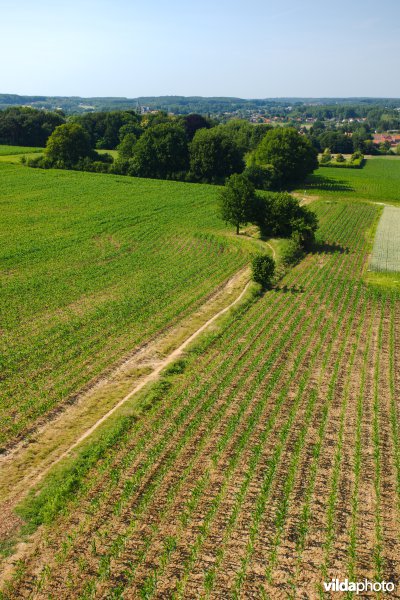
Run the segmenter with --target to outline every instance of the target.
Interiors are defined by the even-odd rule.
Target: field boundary
[[[400,239],[396,236],[400,222],[400,208],[385,205],[376,229],[371,257],[369,265],[369,270],[376,272],[400,272]]]
[[[151,373],[147,375],[127,394],[104,415],[95,422],[94,425],[87,430],[65,451],[44,470],[37,477],[35,483],[37,483],[57,464],[65,458],[86,439],[91,435],[120,408],[135,395],[141,391],[144,387],[158,379],[161,372],[183,355],[185,349],[193,342],[218,319],[230,310],[241,301],[247,291],[251,281],[249,280],[239,295],[234,301],[224,308],[218,311],[214,316],[209,319],[174,350],[164,359],[160,363]]]
[[[38,484],[52,468],[70,455],[72,451],[90,436],[125,404],[151,383],[156,382],[164,370],[182,356],[187,348],[219,319],[243,300],[251,284],[249,266],[239,271],[221,287],[196,311],[182,322],[165,332],[161,332],[158,338],[147,343],[115,370],[111,375],[99,382],[90,390],[82,394],[77,402],[68,406],[53,419],[48,419],[28,442],[17,445],[8,453],[0,457],[1,472],[0,485],[2,491],[1,506],[9,515],[6,531],[13,527],[15,519],[11,517],[13,509],[34,486]],[[107,409],[103,399],[110,395],[112,404]],[[81,427],[90,416],[92,420],[90,426]],[[93,417],[97,408],[99,417],[93,422]],[[233,300],[226,304],[228,296],[234,296]],[[193,326],[199,323],[202,318],[202,324],[193,330]],[[4,532],[0,530],[1,538]]]

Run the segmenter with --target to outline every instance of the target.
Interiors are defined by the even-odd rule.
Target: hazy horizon
[[[400,4],[394,0],[382,0],[378,7],[373,0],[350,3],[340,0],[329,6],[314,0],[305,0],[300,4],[294,0],[288,0],[282,10],[269,0],[257,0],[244,8],[242,2],[221,0],[218,4],[206,0],[200,5],[189,6],[179,0],[155,0],[149,8],[138,2],[125,0],[87,0],[83,2],[56,3],[44,0],[39,6],[23,0],[18,3],[5,0],[0,25],[0,47],[3,55],[12,57],[2,62],[1,81],[2,93],[26,95],[98,97],[182,96],[235,97],[244,99],[285,98],[400,98],[400,83],[396,77],[400,47]]]
[[[24,97],[29,97],[66,98],[92,99],[97,98],[101,99],[110,98],[133,100],[144,98],[198,98],[211,99],[224,98],[248,101],[273,100],[279,101],[286,100],[307,100],[311,101],[326,100],[389,100],[399,100],[400,96],[323,96],[282,96],[260,97],[252,97],[217,95],[212,95],[208,96],[202,95],[193,95],[187,96],[183,94],[163,94],[151,96],[149,94],[145,94],[138,96],[113,96],[109,94],[100,96],[84,96],[77,94],[70,95],[50,94],[35,94],[17,93],[13,91],[4,91],[0,90],[0,95],[14,95]]]

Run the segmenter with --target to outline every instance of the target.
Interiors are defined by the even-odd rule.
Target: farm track
[[[158,436],[156,441],[161,442],[166,440],[170,441],[167,448],[167,451],[173,449],[175,444],[175,438],[179,439],[182,434],[182,431],[185,431],[188,426],[188,422],[184,421],[181,429],[179,428],[176,432],[176,418],[171,418],[172,425],[169,423],[169,431],[163,431],[162,435]],[[101,512],[98,519],[90,519],[90,523],[91,529],[96,530],[98,525],[98,521],[101,522],[106,516]],[[130,473],[134,473],[136,469],[140,469],[140,463],[136,461],[133,465],[129,465],[129,467],[124,474],[126,479]],[[137,460],[145,460],[147,454],[149,450],[147,446],[139,456]],[[248,348],[240,354],[239,360],[245,356]],[[88,533],[87,531],[82,531],[82,538],[85,539]],[[156,463],[153,468],[155,469],[160,467],[160,463]],[[113,497],[115,497],[117,490],[113,489]],[[210,389],[212,394],[215,390],[215,386]],[[224,361],[221,362],[222,368],[224,367]],[[251,359],[247,356],[247,363]],[[210,382],[212,374],[210,375],[208,383]],[[194,385],[192,389],[197,389]],[[258,337],[262,334],[259,332]],[[171,440],[169,436],[173,436]],[[220,354],[221,358],[224,355]],[[192,401],[192,405],[195,406],[195,405]],[[267,321],[266,327],[268,325]]]
[[[309,257],[284,278],[279,288],[240,310],[227,328],[209,344],[203,355],[192,360],[160,404],[156,404],[91,471],[77,497],[52,527],[43,527],[37,541],[21,565],[19,579],[8,589],[6,598],[139,598],[323,598],[322,582],[335,576],[399,581],[400,466],[398,409],[399,385],[399,298],[375,294],[359,281],[367,250],[362,233],[371,223],[375,208],[360,204],[354,207],[340,203],[319,208],[325,238],[333,243],[326,253]]]
[[[151,359],[155,364],[150,374],[141,377],[138,384],[125,396],[117,402],[87,430],[80,434],[78,438],[64,451],[56,453],[53,447],[49,449],[48,457],[44,452],[44,462],[31,468],[29,461],[25,463],[24,446],[15,449],[9,454],[0,457],[3,469],[1,477],[2,491],[4,499],[2,504],[3,518],[0,527],[0,534],[3,538],[10,527],[14,526],[15,518],[6,516],[15,505],[15,497],[19,501],[28,490],[42,479],[50,469],[67,456],[85,439],[90,435],[118,409],[148,383],[157,379],[159,373],[180,356],[186,346],[192,342],[216,320],[242,300],[248,286],[248,268],[242,270],[229,280],[225,287],[216,292],[207,307],[208,311],[212,308],[212,302],[214,297],[220,300],[226,295],[225,306],[217,311],[172,352],[164,358]],[[157,352],[157,344],[146,345],[147,355],[139,356],[139,361],[150,360]],[[233,301],[226,305],[230,293],[241,284],[243,288]],[[39,446],[44,443],[39,434],[34,443]],[[64,415],[60,415],[58,427],[62,428]],[[47,422],[46,429],[52,429],[52,422]],[[86,411],[88,399],[84,397],[83,402]],[[159,345],[169,338],[160,337]],[[191,326],[190,321],[185,324],[186,329]],[[9,495],[5,494],[8,485]],[[132,368],[132,359],[128,362]],[[31,453],[31,444],[27,449]],[[15,474],[12,469],[15,462]],[[74,414],[75,419],[80,415]],[[242,283],[243,275],[246,279]],[[3,467],[8,466],[8,471]]]
[[[38,427],[77,400],[77,396],[119,365],[136,347],[193,313],[218,286],[247,264],[252,243],[248,240],[244,243],[229,235],[216,216],[215,189],[146,181],[123,182],[116,178],[97,178],[87,174],[50,172],[46,186],[39,172],[14,165],[0,165],[5,198],[10,198],[3,207],[4,228],[1,270],[5,275],[2,293],[2,377],[0,383],[0,444],[3,453],[34,434]],[[26,210],[32,210],[33,227],[25,219]],[[69,218],[76,229],[65,226]],[[82,194],[84,180],[87,195]]]
[[[11,476],[5,467],[11,462],[18,464],[18,475],[20,480],[24,470],[24,464],[30,470],[23,479],[21,487],[26,488],[28,479],[32,479],[32,475],[38,480],[52,466],[70,451],[72,446],[78,444],[85,435],[85,429],[76,428],[75,436],[70,444],[60,452],[62,439],[58,441],[60,446],[55,448],[49,447],[48,456],[43,455],[43,465],[39,464],[33,474],[29,462],[29,457],[32,453],[32,448],[46,445],[46,432],[56,427],[64,430],[67,420],[79,421],[97,400],[98,395],[113,391],[123,377],[128,373],[130,390],[135,387],[129,380],[136,378],[141,385],[152,378],[152,370],[163,368],[163,364],[168,362],[169,356],[163,356],[165,347],[172,344],[178,335],[183,336],[187,330],[186,337],[196,337],[198,330],[193,332],[193,325],[190,318],[182,322],[178,328],[170,328],[168,332],[162,334],[156,339],[146,343],[119,367],[113,374],[103,378],[89,390],[83,393],[77,402],[78,407],[73,406],[62,410],[58,409],[54,420],[48,417],[42,427],[36,430],[34,438],[15,447],[8,453],[0,456],[3,473],[0,479],[3,495],[7,488],[7,482],[13,489],[15,493],[21,493],[17,486],[19,481]],[[241,298],[248,279],[248,267],[240,271],[223,286],[221,286],[197,312],[195,316],[203,321],[200,329],[207,328],[209,323],[225,312],[226,303],[230,298],[230,294],[240,296],[231,301],[229,306],[234,306]],[[150,369],[150,374],[140,376],[140,368]],[[108,411],[104,407],[97,420],[101,419]],[[125,395],[120,391],[120,396],[111,406],[115,405]],[[211,311],[213,315],[204,325],[204,320]],[[95,428],[97,421],[93,421],[88,429]],[[218,306],[223,299],[223,308]],[[135,368],[139,371],[139,375],[135,375]],[[214,305],[219,308],[216,312]],[[133,378],[129,373],[133,371]]]

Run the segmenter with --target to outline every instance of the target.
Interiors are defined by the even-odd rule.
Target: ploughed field
[[[0,269],[1,277],[0,318],[0,445],[7,445],[23,436],[51,411],[59,407],[157,332],[188,314],[221,284],[248,261],[249,251],[218,218],[216,187],[67,171],[30,169],[19,165],[0,163],[1,192]]]
[[[184,371],[175,375],[171,386],[151,405],[145,418],[130,423],[116,434],[110,447],[75,488],[74,494],[58,516],[53,509],[63,495],[38,496],[30,519],[47,521],[35,551],[19,563],[16,577],[6,593],[6,598],[250,598],[323,597],[323,582],[336,578],[400,581],[399,507],[400,501],[399,399],[400,395],[400,301],[397,293],[364,285],[361,276],[369,251],[366,234],[376,220],[378,209],[372,204],[318,201],[315,205],[326,245],[290,271],[277,287],[243,306],[221,332],[205,342],[201,352],[189,354]]]

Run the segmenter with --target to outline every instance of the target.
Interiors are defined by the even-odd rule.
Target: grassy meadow
[[[43,152],[43,148],[28,147],[14,146],[4,145],[0,145],[0,163],[8,163],[19,164],[24,156],[25,157],[30,159],[35,158],[38,154]]]
[[[365,166],[361,169],[341,169],[326,167],[320,168],[309,178],[307,182],[299,191],[312,195],[333,199],[363,200],[377,202],[396,204],[400,204],[400,160],[390,160],[386,157],[381,158],[367,159]]]
[[[21,435],[42,415],[69,398],[155,333],[190,312],[231,275],[248,262],[251,241],[236,237],[217,215],[217,187],[67,171],[31,169],[18,165],[0,163],[2,228],[0,233],[1,307],[1,358],[0,405],[1,443],[5,444]]]
[[[8,600],[31,597],[84,598],[292,598],[295,591],[307,598],[325,598],[322,582],[337,578],[397,581],[400,575],[398,510],[400,493],[399,420],[396,399],[400,384],[397,353],[399,294],[377,293],[362,282],[362,273],[369,250],[368,234],[381,210],[370,203],[319,200],[315,206],[327,246],[303,259],[277,286],[240,309],[218,334],[190,356],[142,419],[126,421],[102,438],[102,446],[83,453],[70,471],[61,472],[50,487],[44,486],[39,494],[32,493],[18,513],[33,526],[46,523],[40,546],[18,564],[18,574],[5,592]]]
[[[252,296],[196,344],[154,384],[142,390],[137,413],[129,403],[52,470],[16,509],[27,534],[43,524],[25,555],[16,562],[14,576],[4,588],[4,598],[135,598],[273,598],[298,593],[311,598],[325,598],[322,583],[340,575],[341,579],[399,580],[400,424],[397,400],[400,391],[399,324],[400,293],[390,273],[391,286],[381,279],[366,286],[366,272],[374,235],[383,207],[376,203],[396,203],[400,164],[386,159],[369,161],[363,170],[320,169],[306,185],[320,222],[320,234],[325,243],[287,272],[274,288]],[[248,261],[251,250],[262,242],[245,236],[238,237],[217,218],[217,187],[65,171],[31,169],[1,163],[3,230],[1,234],[2,314],[2,354],[1,409],[3,444],[23,434],[41,416],[67,399],[140,343],[189,312],[221,283]],[[5,540],[2,548],[11,553],[13,541]]]
[[[18,146],[2,145],[0,143],[0,156],[19,155],[28,153],[32,154],[33,153],[39,153],[43,151],[43,148],[27,147]]]

